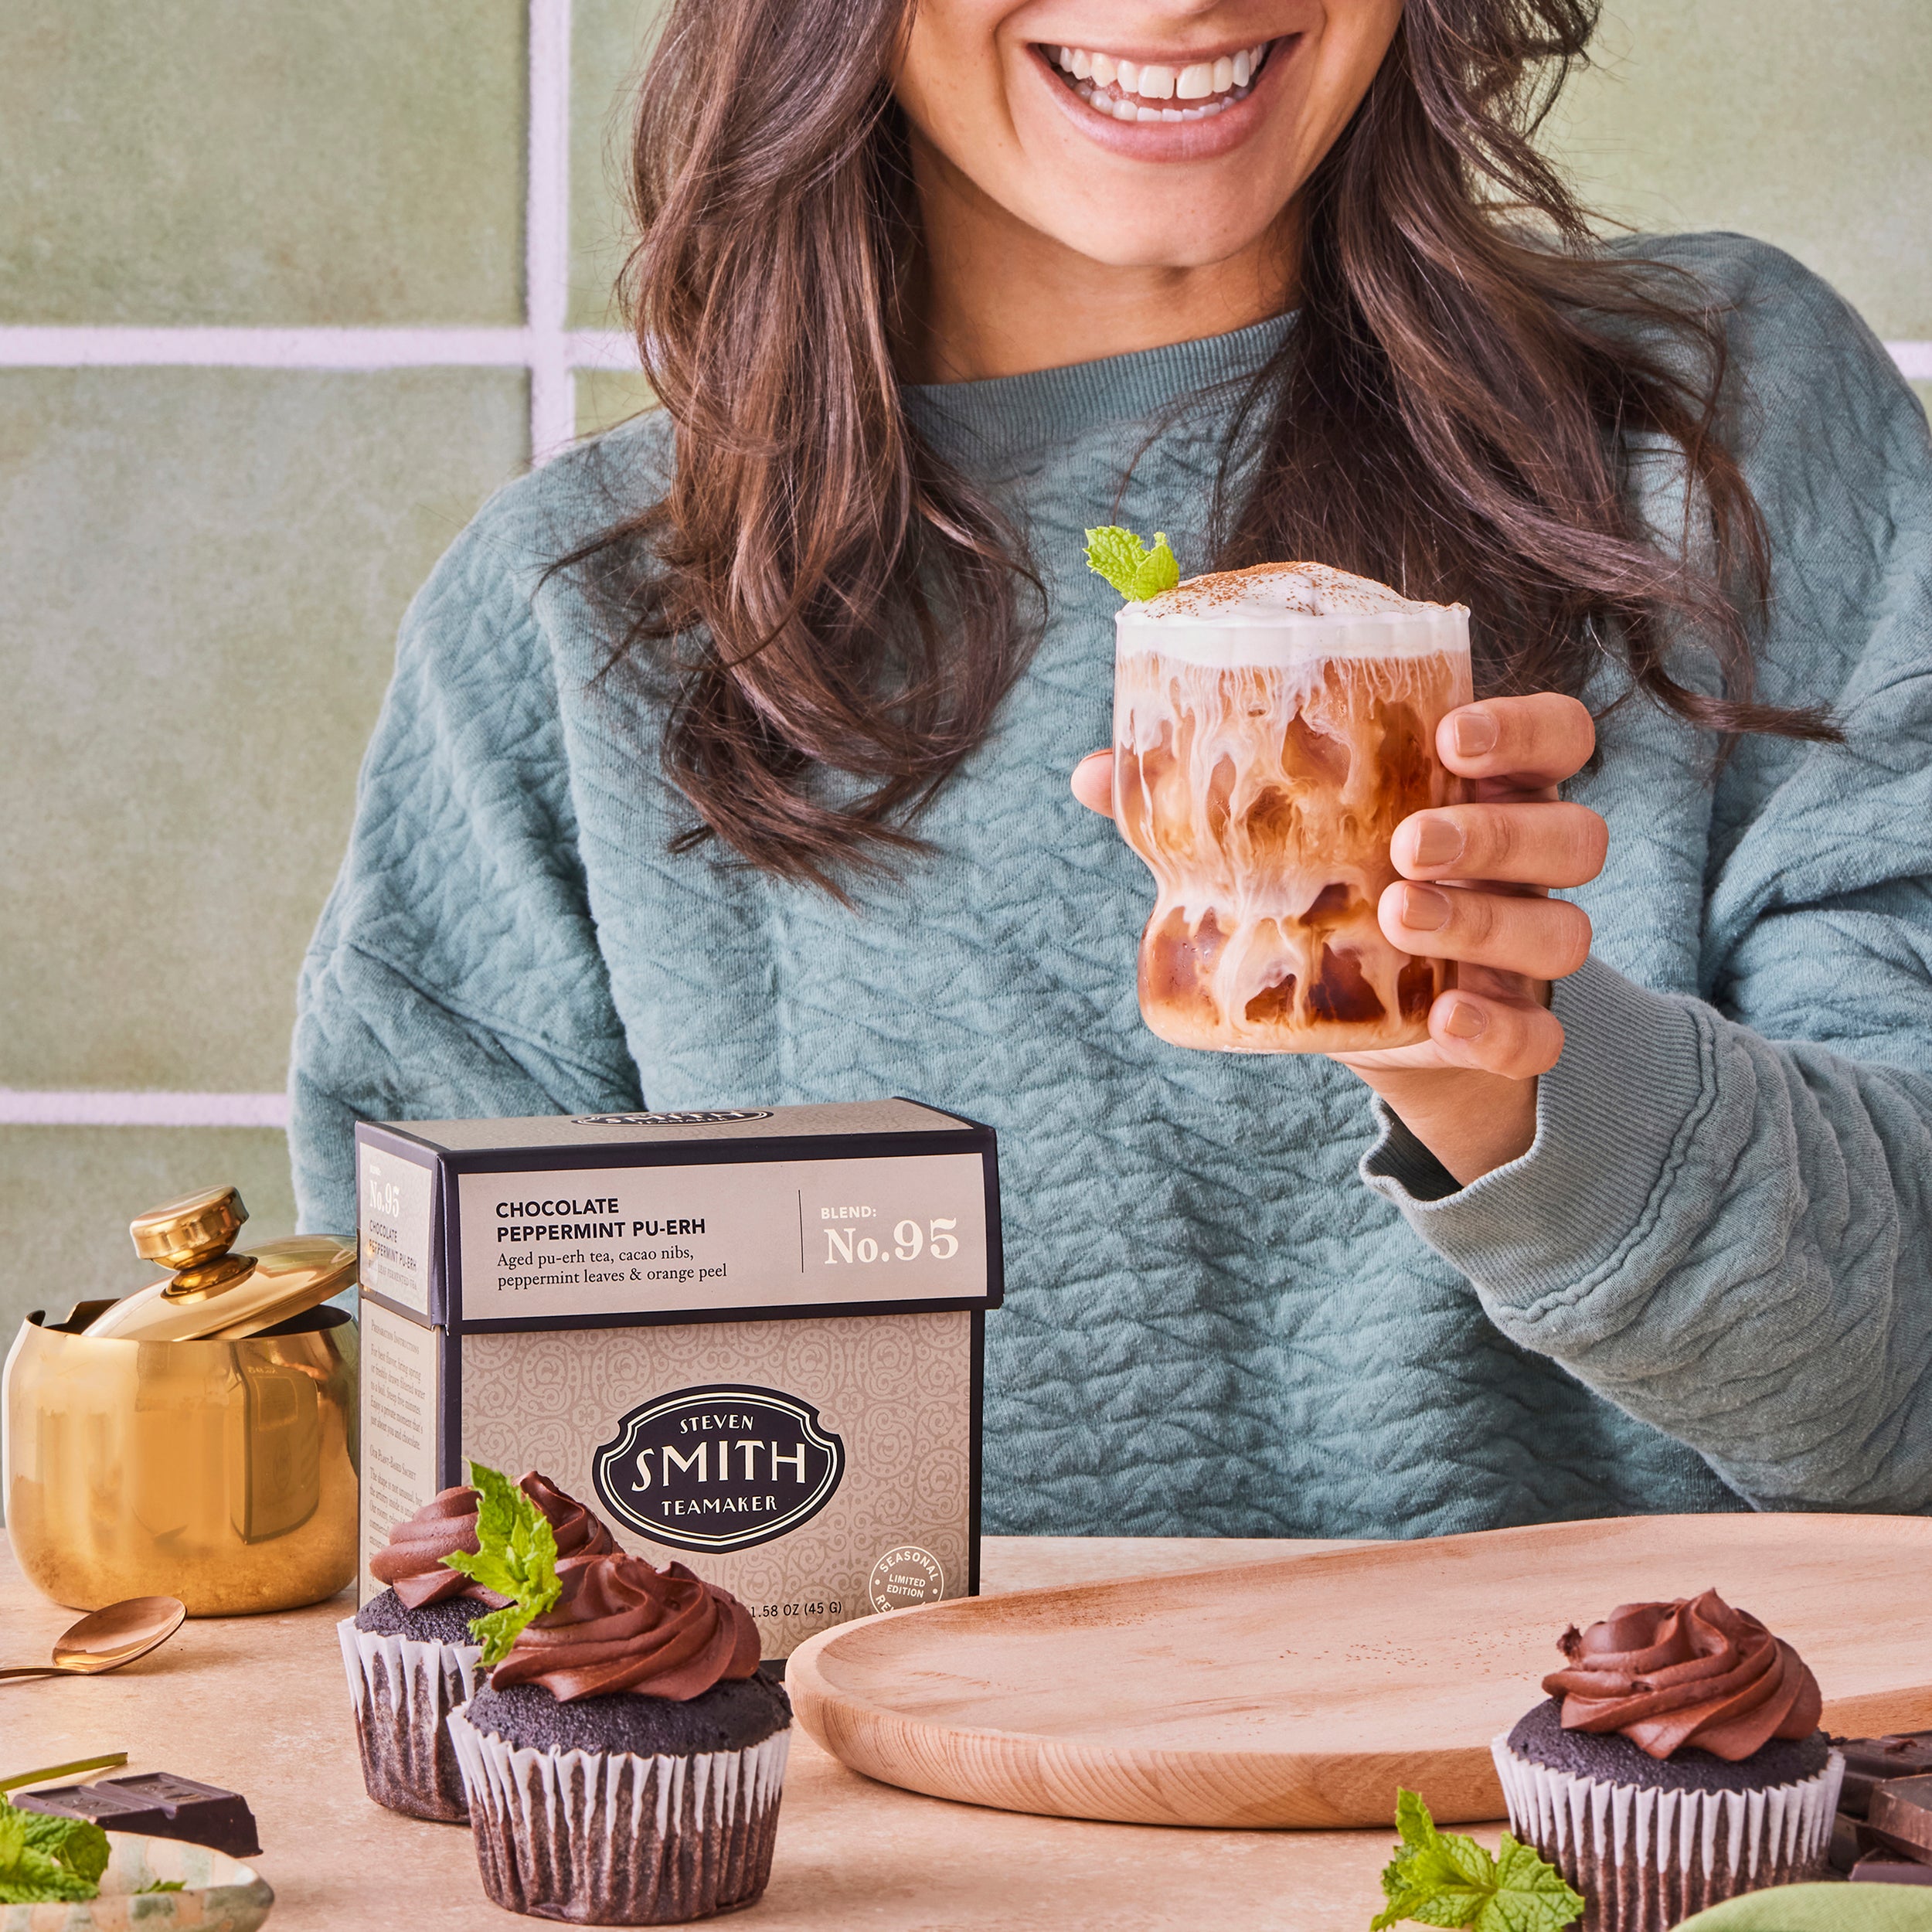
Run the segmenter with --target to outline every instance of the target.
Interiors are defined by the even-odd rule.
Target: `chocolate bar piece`
[[[1841,1811],[1835,1815],[1828,1856],[1828,1866],[1836,1872],[1846,1875],[1871,1848],[1861,1840],[1860,1835],[1866,1828]]]
[[[1833,1740],[1845,1758],[1845,1767],[1839,1801],[1839,1810],[1856,1818],[1866,1817],[1871,1792],[1881,1782],[1932,1773],[1932,1730],[1889,1734],[1879,1737]]]
[[[1849,1874],[1852,1882],[1881,1883],[1932,1886],[1932,1865],[1890,1860],[1876,1855],[1862,1859]]]
[[[15,1794],[12,1801],[19,1808],[90,1821],[107,1830],[167,1838],[211,1847],[241,1859],[260,1855],[261,1849],[255,1820],[245,1799],[236,1794],[162,1771]]]
[[[1867,1817],[1869,1827],[1887,1842],[1907,1849],[1910,1855],[1922,1862],[1932,1862],[1932,1775],[1889,1779],[1873,1787],[1869,1797]]]

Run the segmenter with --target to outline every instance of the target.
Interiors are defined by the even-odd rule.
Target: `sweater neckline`
[[[1279,349],[1293,324],[1291,311],[1230,332],[1019,375],[947,383],[903,385],[902,391],[916,425],[944,456],[955,461],[1017,457],[1065,443],[1111,423],[1145,419],[1217,389],[1251,380]]]

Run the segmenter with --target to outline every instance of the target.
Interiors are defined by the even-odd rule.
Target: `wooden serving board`
[[[1505,1815],[1488,1745],[1538,1700],[1564,1628],[1597,1621],[1620,1603],[1689,1596],[1711,1586],[1795,1645],[1824,1691],[1825,1727],[1843,1735],[1932,1726],[1932,1519],[1874,1515],[1741,1515],[1610,1519],[1390,1543],[1158,1577],[959,1600],[865,1619],[818,1634],[792,1655],[786,1680],[799,1721],[828,1750],[862,1774],[922,1793],[1006,1809],[1097,1819],[1221,1827],[1389,1826],[1399,1784],[1421,1791],[1440,1822],[1481,1821]]]

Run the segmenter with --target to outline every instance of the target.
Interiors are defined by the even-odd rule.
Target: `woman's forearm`
[[[1420,1140],[1394,1122],[1363,1163],[1369,1183],[1396,1201],[1417,1233],[1470,1277],[1496,1326],[1520,1345],[1555,1359],[1604,1397],[1698,1450],[1732,1487],[1760,1507],[1920,1509],[1932,1503],[1932,1247],[1922,1236],[1932,1170],[1932,1080],[1838,1056],[1821,1046],[1769,1042],[1700,1003],[1651,992],[1594,964],[1558,988],[1556,1005],[1569,1036],[1563,1061],[1541,1081],[1537,1137],[1522,1158],[1448,1192]]]

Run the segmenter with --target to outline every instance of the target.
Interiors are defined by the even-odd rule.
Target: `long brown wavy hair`
[[[674,429],[675,466],[664,493],[561,562],[593,565],[613,617],[611,667],[654,679],[665,702],[662,761],[696,815],[673,845],[716,840],[750,866],[840,893],[839,876],[917,848],[917,814],[986,733],[1036,640],[1041,604],[1022,539],[987,495],[928,448],[909,419],[899,384],[918,231],[903,121],[891,90],[915,0],[675,0],[637,95],[630,187],[640,236],[622,284],[646,372]],[[1658,704],[1716,733],[1835,736],[1825,715],[1754,702],[1750,626],[1767,577],[1764,525],[1723,429],[1734,413],[1721,313],[1688,274],[1604,248],[1533,136],[1597,25],[1597,0],[1413,0],[1362,106],[1302,191],[1295,325],[1237,411],[1212,519],[1217,566],[1307,556],[1475,611],[1478,689],[1583,691],[1607,654]],[[1631,486],[1631,438],[1672,451],[1685,483],[1683,527],[1663,534],[1643,526]],[[1687,686],[1669,668],[1666,637],[1697,643],[1716,660],[1719,696]],[[785,74],[782,90],[741,84],[752,71]]]

